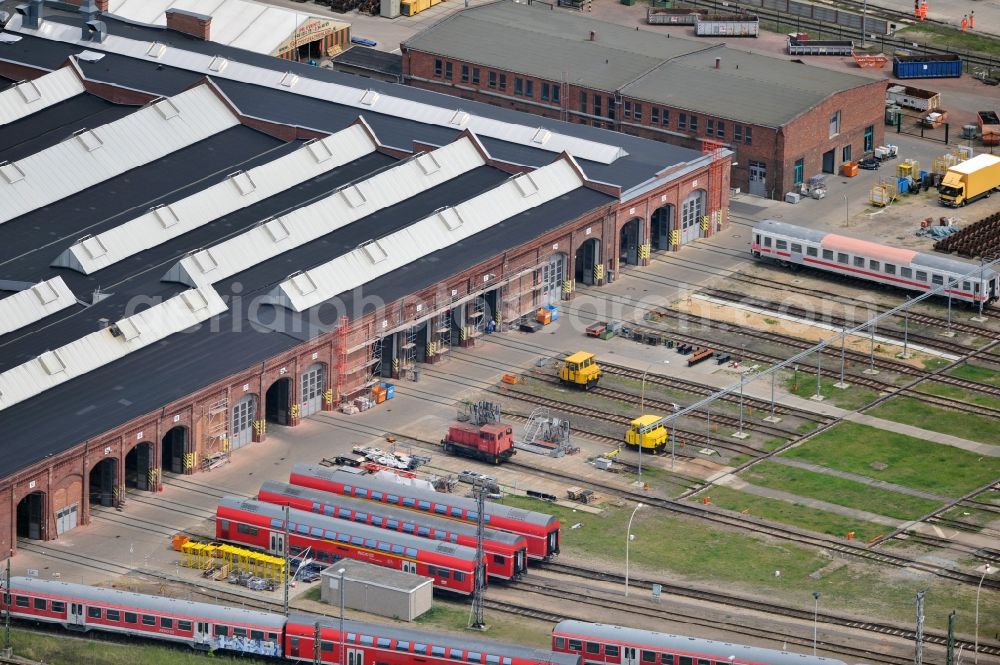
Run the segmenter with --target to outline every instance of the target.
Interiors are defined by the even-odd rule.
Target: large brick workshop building
[[[449,16],[402,44],[404,83],[576,123],[589,124],[698,149],[706,140],[721,143],[735,153],[732,184],[755,195],[779,198],[816,173],[837,171],[843,162],[857,159],[884,140],[884,95],[886,83],[709,42],[606,23],[544,3],[524,4],[503,0],[463,11]]]
[[[363,393],[379,380],[445,357],[451,345],[472,345],[490,319],[502,327],[541,305],[573,297],[575,281],[599,285],[616,275],[620,261],[644,263],[676,217],[691,221],[697,235],[712,235],[726,223],[730,152],[704,153],[393,84],[292,63],[98,15],[16,16],[0,35],[0,121],[0,392],[0,552],[7,553],[21,539],[52,539],[90,520],[91,506],[120,506],[127,492],[158,491],[165,474],[198,473],[245,445],[266,445],[269,427],[297,425],[301,419]]]

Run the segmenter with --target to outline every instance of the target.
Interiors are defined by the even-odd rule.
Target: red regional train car
[[[337,518],[410,534],[420,537],[454,543],[472,548],[477,547],[477,527],[472,524],[426,515],[421,515],[399,507],[380,504],[304,487],[268,480],[262,485],[257,498],[262,501]],[[485,529],[484,542],[487,575],[504,580],[515,579],[526,573],[527,543],[523,536],[493,529]]]
[[[408,486],[380,479],[370,475],[356,474],[315,465],[296,464],[290,476],[291,484],[358,498],[401,506],[408,509],[473,523],[478,520],[476,500]],[[546,560],[559,553],[560,521],[552,515],[486,502],[485,523],[491,528],[522,535],[527,539],[529,558]]]
[[[432,578],[435,588],[465,594],[472,594],[475,582],[475,549],[427,539],[289,508],[288,538],[289,552],[297,555],[308,548],[318,562],[331,562],[344,558],[355,559]],[[217,507],[216,537],[220,540],[246,545],[275,554],[283,553],[285,533],[284,510],[281,506],[254,500],[225,497]]]

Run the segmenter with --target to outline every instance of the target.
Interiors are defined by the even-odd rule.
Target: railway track
[[[815,313],[801,307],[775,302],[718,289],[706,289],[701,292],[707,296],[727,302],[747,305],[799,318],[806,321],[823,323],[839,328],[852,328],[862,322],[823,312],[818,318]],[[967,346],[950,340],[909,332],[906,337],[909,343],[922,345],[927,347],[961,355],[967,354],[970,350]],[[918,314],[909,316],[910,321],[935,326],[945,322],[939,322],[933,317]],[[977,359],[1000,365],[1000,353],[982,353],[977,355]],[[899,343],[903,343],[902,332],[886,330],[883,326],[880,330],[880,335],[890,337]],[[1000,339],[1000,333],[990,335],[993,331],[980,330],[974,334],[991,339]]]
[[[916,638],[915,632],[904,626],[878,622],[865,622],[827,612],[819,613],[812,610],[786,607],[763,600],[714,591],[709,589],[675,585],[663,580],[648,579],[629,575],[629,584],[649,590],[655,585],[660,585],[662,594],[669,597],[683,597],[773,615],[810,622],[814,620],[830,625],[896,637],[910,641]],[[585,579],[604,581],[617,585],[625,583],[624,576],[615,573],[556,562],[547,562],[541,564],[547,570]],[[947,634],[936,631],[924,630],[925,643],[947,646]],[[1000,656],[1000,645],[980,645],[980,653]],[[529,585],[534,582],[529,578],[517,583],[518,588]],[[614,599],[601,598],[600,604],[615,603]],[[571,598],[576,602],[587,602],[581,598]],[[961,648],[972,648],[972,643],[967,643]],[[957,640],[954,648],[960,648]]]

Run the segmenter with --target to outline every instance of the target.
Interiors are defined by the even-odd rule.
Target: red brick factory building
[[[269,432],[362,395],[385,377],[402,377],[445,356],[451,346],[472,346],[491,320],[501,329],[542,305],[572,299],[576,282],[599,285],[614,278],[623,263],[644,264],[651,254],[718,231],[726,226],[731,154],[722,148],[704,152],[286,61],[96,14],[45,12],[34,2],[0,32],[0,358],[0,553],[17,547],[19,540],[50,540],[89,522],[92,506],[121,506],[128,492],[158,492],[164,474],[201,473],[245,445],[266,446]]]
[[[685,38],[612,24],[543,3],[524,4],[503,0],[454,13],[402,44],[404,83],[574,123],[590,124],[686,147],[697,147],[706,139],[719,142],[735,152],[732,185],[752,194],[779,199],[813,174],[838,172],[841,163],[857,159],[884,140],[884,82],[768,56],[696,38]]]

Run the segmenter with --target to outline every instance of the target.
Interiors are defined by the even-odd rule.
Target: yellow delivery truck
[[[987,154],[981,154],[949,168],[943,178],[939,188],[939,198],[942,204],[952,207],[965,205],[981,197],[988,197],[995,188],[1000,188],[1000,157]]]

